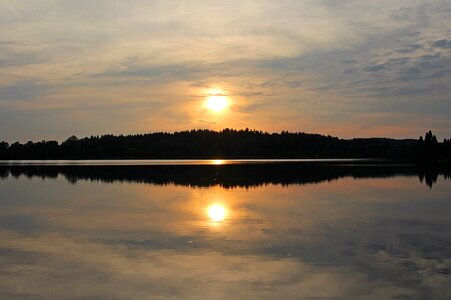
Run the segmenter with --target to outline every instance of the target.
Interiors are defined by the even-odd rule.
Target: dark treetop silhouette
[[[439,143],[431,131],[418,140],[407,139],[403,140],[384,138],[357,138],[348,140],[316,134],[282,132],[278,133],[270,133],[246,129],[242,130],[225,129],[219,132],[208,130],[195,130],[171,133],[162,132],[124,136],[105,135],[79,139],[73,136],[60,144],[56,141],[29,142],[22,144],[17,142],[10,145],[5,142],[0,142],[0,159],[115,159],[136,158],[159,159],[196,158],[369,158],[435,159],[451,157],[451,139]]]

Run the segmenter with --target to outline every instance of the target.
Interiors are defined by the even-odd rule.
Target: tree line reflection
[[[420,182],[431,188],[437,181],[438,177],[442,176],[446,179],[451,178],[451,167],[447,165],[401,165],[377,164],[371,165],[359,164],[307,163],[273,163],[267,164],[215,165],[171,165],[139,166],[135,165],[127,166],[97,166],[81,165],[63,166],[49,165],[45,166],[5,165],[0,166],[0,178],[27,176],[28,177],[55,178],[63,175],[69,182],[76,184],[78,180],[86,180],[106,182],[135,182],[162,185],[170,184],[197,187],[208,187],[217,185],[227,188],[243,187],[247,188],[270,184],[295,185],[313,184],[340,179],[344,177],[359,178],[386,178],[396,176],[417,176]]]

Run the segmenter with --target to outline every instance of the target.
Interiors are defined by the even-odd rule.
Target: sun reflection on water
[[[216,203],[211,205],[207,208],[207,215],[210,220],[216,223],[217,223],[221,222],[225,220],[228,214],[228,212],[224,205]]]

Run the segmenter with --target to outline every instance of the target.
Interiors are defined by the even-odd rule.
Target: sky
[[[110,0],[0,0],[0,141],[63,140],[72,135],[80,137],[105,134],[128,134],[196,129],[248,128],[272,132],[286,130],[328,134],[345,138],[383,136],[398,138],[417,138],[431,128],[440,139],[451,137],[451,4],[449,0],[377,0],[282,0],[278,1],[224,0],[219,1],[205,0],[178,1]],[[209,109],[207,103],[212,96],[227,99],[227,106],[221,112]]]

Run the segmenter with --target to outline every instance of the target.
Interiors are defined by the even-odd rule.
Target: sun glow
[[[206,101],[206,108],[211,111],[216,112],[220,112],[226,109],[229,105],[229,100],[227,96],[225,95],[223,91],[219,90],[210,90]]]
[[[220,222],[224,220],[227,215],[227,211],[225,207],[223,205],[219,204],[215,204],[210,206],[207,208],[207,214],[210,219],[215,222]]]
[[[228,100],[226,96],[209,96],[207,102],[207,108],[212,111],[217,112],[223,111],[228,105]]]

